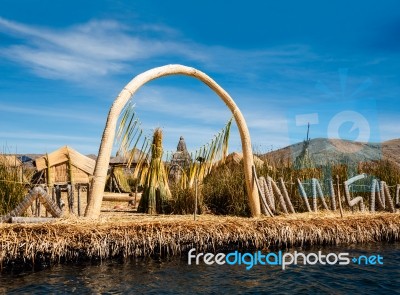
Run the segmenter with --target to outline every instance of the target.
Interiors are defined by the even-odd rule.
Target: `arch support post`
[[[123,89],[117,97],[112,105],[107,118],[105,129],[104,129],[96,163],[93,180],[88,203],[85,212],[85,216],[91,218],[98,218],[100,212],[109,162],[116,131],[117,123],[119,117],[125,105],[140,87],[150,81],[161,77],[175,75],[183,75],[196,78],[204,83],[212,89],[225,103],[232,113],[237,124],[239,130],[242,146],[244,171],[249,204],[252,218],[261,215],[260,202],[255,180],[252,171],[254,164],[250,135],[244,117],[234,101],[228,93],[212,79],[207,75],[199,70],[181,65],[167,65],[146,71],[132,79]]]

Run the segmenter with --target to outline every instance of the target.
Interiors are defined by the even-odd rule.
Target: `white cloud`
[[[95,76],[102,77],[125,72],[131,70],[133,63],[137,69],[142,61],[163,63],[180,62],[197,65],[209,71],[220,73],[229,72],[233,77],[237,76],[253,79],[267,67],[276,73],[287,74],[280,69],[282,65],[292,66],[305,60],[313,60],[318,59],[307,46],[299,44],[256,50],[242,50],[218,46],[210,46],[196,43],[182,38],[176,30],[159,24],[139,24],[135,27],[129,27],[113,20],[96,20],[62,29],[46,28],[17,23],[0,17],[0,31],[19,39],[21,43],[2,48],[0,54],[31,69],[35,74],[42,77],[79,81]]]
[[[113,75],[129,73],[137,74],[140,69],[175,61],[189,64],[210,73],[211,77],[216,76],[216,81],[223,79],[221,84],[233,97],[246,118],[253,144],[264,147],[282,147],[289,144],[286,118],[282,113],[287,108],[294,108],[307,101],[314,101],[320,91],[314,89],[316,79],[323,81],[337,93],[340,89],[336,72],[324,72],[324,63],[333,64],[337,59],[330,59],[315,55],[310,47],[300,44],[296,44],[266,48],[247,50],[200,44],[183,38],[178,31],[160,24],[141,24],[129,27],[117,21],[111,20],[95,20],[64,28],[50,28],[34,26],[11,21],[0,17],[0,31],[14,38],[13,44],[0,47],[0,57],[4,57],[24,66],[38,76],[50,79],[61,79],[84,85],[103,94],[111,89],[120,90],[120,82],[110,85]],[[183,89],[152,84],[142,88],[136,97],[138,114],[145,126],[155,126],[158,122],[164,128],[167,139],[166,145],[175,150],[180,134],[186,137],[189,146],[195,148],[205,143],[222,128],[231,115],[228,109],[211,90],[205,88],[197,88],[188,82]],[[0,111],[33,116],[57,117],[74,120],[71,124],[90,123],[100,125],[99,133],[105,125],[106,113],[98,114],[71,109],[67,112],[61,112],[57,109],[45,107],[24,107],[0,103]],[[21,143],[24,138],[30,139],[29,146],[41,145],[33,139],[51,138],[47,143],[55,147],[66,142],[71,142],[97,153],[97,140],[83,137],[48,135],[41,133],[30,134],[14,132],[14,136],[2,132],[0,136],[9,138]],[[396,122],[396,118],[381,123],[381,139],[389,139],[399,137],[398,128],[391,122]],[[238,130],[233,130],[231,140],[231,150],[241,150]],[[359,82],[352,76],[349,86]]]
[[[37,75],[48,78],[59,78],[69,80],[77,80],[94,75],[103,76],[122,72],[127,69],[127,63],[167,54],[180,55],[193,59],[201,59],[201,54],[194,52],[187,46],[181,43],[167,40],[165,36],[158,38],[148,39],[140,37],[127,27],[115,21],[108,20],[94,21],[64,29],[52,29],[30,26],[10,21],[0,17],[0,30],[10,35],[24,40],[26,44],[22,45],[14,45],[2,49],[2,55],[10,59],[20,63],[32,69]],[[170,29],[159,26],[142,26],[141,30],[153,30],[165,35],[171,33]]]

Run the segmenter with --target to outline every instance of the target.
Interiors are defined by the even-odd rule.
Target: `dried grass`
[[[96,221],[78,218],[62,219],[52,224],[0,224],[0,263],[3,268],[12,262],[33,263],[47,262],[52,264],[67,261],[78,261],[82,259],[101,259],[161,255],[180,255],[194,246],[200,251],[220,251],[238,249],[263,249],[277,247],[282,248],[295,246],[322,245],[333,245],[400,240],[400,214],[380,213],[355,213],[346,212],[343,219],[330,210],[318,213],[313,212],[273,217],[255,218],[225,217],[209,215],[199,215],[197,221],[193,221],[191,215],[165,215],[151,216],[134,213],[119,215],[110,212],[104,213],[100,219]]]
[[[24,177],[23,171],[16,160],[20,161],[14,156],[5,156],[0,153],[0,215],[4,215],[9,212],[18,205],[18,203],[22,201],[26,192],[26,187],[24,181],[23,183]],[[10,163],[14,160],[14,164]],[[1,222],[1,216],[0,217]]]

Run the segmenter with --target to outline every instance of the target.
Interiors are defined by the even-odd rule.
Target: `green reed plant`
[[[173,197],[170,202],[171,214],[193,214],[195,206],[196,191],[195,187],[182,187],[179,183],[175,183],[170,185],[171,192]],[[201,185],[198,185],[197,202],[197,213],[201,215],[204,211],[205,207],[203,199],[203,195],[201,192]]]
[[[245,184],[244,172],[242,162],[236,165],[232,164],[228,165],[223,165],[215,169],[207,176],[204,179],[201,192],[202,192],[204,203],[208,210],[215,214],[243,216],[249,216],[250,212]]]
[[[26,188],[25,184],[21,182],[22,171],[20,167],[14,167],[5,161],[0,161],[0,215],[4,215],[16,207],[18,203],[22,201],[26,192]]]

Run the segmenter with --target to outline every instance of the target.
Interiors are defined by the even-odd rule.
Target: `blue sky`
[[[395,1],[234,1],[229,3],[222,1],[36,1],[1,0],[0,6],[0,145],[5,151],[24,153],[45,153],[67,144],[84,153],[97,153],[108,110],[117,94],[136,75],[153,67],[176,63],[192,66],[206,72],[231,94],[246,118],[254,147],[258,151],[280,148],[303,139],[306,132],[305,122],[311,121],[311,138],[337,136],[341,138],[381,141],[400,137],[398,123],[400,112],[400,3]],[[224,125],[230,117],[229,111],[215,94],[200,82],[190,77],[164,77],[142,87],[134,98],[137,113],[147,134],[157,126],[164,129],[165,150],[174,150],[181,135],[185,137],[189,149],[193,150],[209,141]],[[231,139],[231,151],[241,149],[238,133],[234,127]]]

